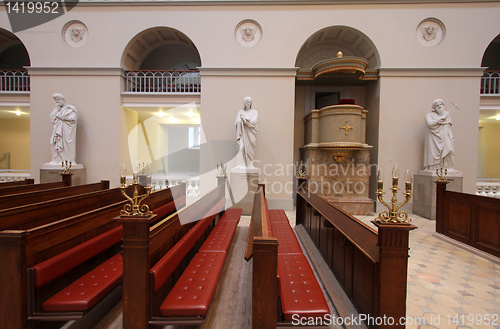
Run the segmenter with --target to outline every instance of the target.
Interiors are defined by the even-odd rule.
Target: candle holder
[[[227,164],[219,163],[221,164],[217,164],[217,168],[218,172],[217,177],[221,177],[226,178],[227,176],[226,172],[227,168]]]
[[[446,168],[440,167],[442,168],[436,169],[436,175],[438,176],[437,181],[440,182],[448,182],[447,178],[446,178],[448,171]]]
[[[383,211],[379,213],[377,219],[383,222],[394,223],[402,223],[411,222],[411,218],[408,218],[408,214],[404,211],[399,211],[401,207],[408,203],[410,200],[412,195],[411,191],[412,187],[412,178],[411,174],[409,170],[406,171],[405,178],[405,200],[399,205],[397,205],[398,200],[396,195],[398,190],[399,172],[397,165],[395,165],[393,169],[392,176],[392,187],[389,189],[392,191],[391,206],[383,200],[383,194],[386,194],[382,191],[383,189],[383,174],[381,169],[379,169],[378,174],[377,193],[378,199],[384,206],[388,208],[388,211]]]
[[[133,171],[133,182],[131,186],[135,187],[134,188],[133,195],[129,196],[126,191],[127,188],[126,183],[126,168],[124,164],[123,164],[120,171],[120,186],[121,192],[124,197],[129,200],[130,203],[125,204],[123,209],[121,211],[121,216],[143,217],[152,215],[152,213],[149,209],[149,206],[145,204],[141,204],[143,200],[147,198],[151,194],[150,175],[148,180],[149,184],[143,188],[146,190],[146,194],[139,195],[138,186],[138,170]],[[147,169],[146,172],[150,172]]]
[[[67,160],[63,162],[61,162],[61,164],[63,169],[62,174],[72,174],[71,169],[70,171],[72,164],[72,163],[67,161]]]
[[[297,179],[306,179],[307,177],[307,165],[300,161],[300,165],[298,162],[296,165],[296,175]]]

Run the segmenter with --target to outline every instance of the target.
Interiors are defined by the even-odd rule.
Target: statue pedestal
[[[435,170],[422,170],[415,174],[414,178],[413,213],[431,220],[436,220],[436,186],[435,181],[439,178],[436,174]],[[460,171],[452,170],[454,171],[449,171],[446,177],[449,181],[447,188],[448,191],[462,192],[463,180],[463,176]]]
[[[258,188],[260,174],[258,169],[246,169],[232,168],[229,179],[230,193],[231,202],[234,204],[233,208],[243,209],[242,215],[251,215],[253,207],[254,195]]]
[[[40,183],[60,182],[62,180],[61,175],[63,169],[61,165],[43,164],[40,170]],[[72,186],[86,184],[86,170],[83,164],[73,164],[70,170],[73,174],[72,179]]]

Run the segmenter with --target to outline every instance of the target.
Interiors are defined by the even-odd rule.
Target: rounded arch
[[[29,54],[25,46],[21,40],[17,36],[11,32],[4,29],[0,28],[0,69],[22,69],[27,66],[30,66],[30,59]]]
[[[125,48],[121,60],[121,67],[127,70],[151,69],[194,69],[194,66],[201,66],[201,59],[198,50],[190,38],[180,31],[173,28],[165,27],[154,27],[142,31],[132,38]]]
[[[340,50],[344,57],[355,57],[365,59],[367,63],[366,70],[374,70],[380,67],[380,57],[377,49],[372,41],[362,32],[349,26],[331,26],[320,30],[309,37],[303,44],[298,53],[295,65],[299,67],[299,71],[311,71],[316,65],[329,59],[336,58]]]
[[[500,71],[500,34],[498,34],[491,42],[486,49],[483,55],[481,62],[481,66],[489,70]]]

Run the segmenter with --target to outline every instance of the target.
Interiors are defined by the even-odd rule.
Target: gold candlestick
[[[151,192],[151,187],[149,183],[145,188],[146,193],[142,195],[139,195],[137,178],[138,174],[136,170],[133,173],[133,181],[134,191],[132,197],[128,196],[126,192],[126,168],[123,164],[120,171],[120,186],[121,192],[124,197],[129,200],[130,203],[125,204],[123,209],[121,211],[121,215],[130,216],[139,216],[139,217],[152,215],[152,213],[149,209],[149,206],[145,204],[141,204],[143,200],[149,196]]]
[[[399,171],[396,164],[393,170],[392,185],[390,189],[392,192],[391,205],[389,206],[383,199],[383,194],[386,194],[382,191],[383,189],[383,175],[381,170],[379,169],[377,189],[377,193],[378,199],[384,206],[388,208],[388,211],[381,211],[378,216],[377,219],[384,222],[397,223],[401,223],[410,222],[411,220],[406,212],[403,211],[399,211],[401,207],[408,203],[410,200],[412,195],[411,191],[412,185],[412,177],[410,172],[408,169],[405,175],[405,200],[399,205],[397,205],[397,196],[399,176]]]

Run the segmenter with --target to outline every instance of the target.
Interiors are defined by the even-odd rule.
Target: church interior
[[[143,329],[148,328],[283,328],[306,327],[335,328],[500,328],[500,26],[500,1],[491,0],[426,1],[260,0],[81,0],[74,2],[5,2],[0,9],[0,258],[0,322],[3,328]]]

